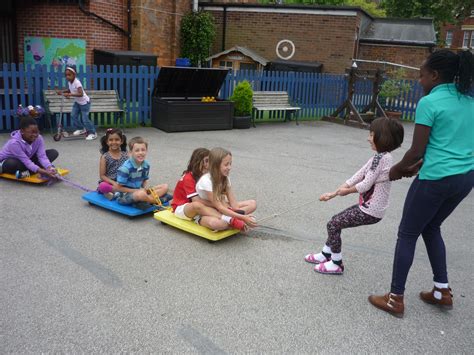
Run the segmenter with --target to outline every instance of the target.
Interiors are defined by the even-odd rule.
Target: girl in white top
[[[371,147],[376,153],[362,168],[335,191],[321,195],[320,200],[327,201],[337,196],[345,196],[352,193],[359,193],[359,203],[350,207],[334,216],[327,224],[328,238],[320,253],[306,255],[305,261],[316,264],[314,271],[325,274],[342,274],[344,270],[341,249],[341,233],[342,229],[378,223],[383,217],[388,204],[391,185],[389,178],[389,172],[392,165],[392,155],[389,153],[399,147],[403,141],[404,133],[403,127],[397,120],[386,118],[378,118],[372,122],[368,139]]]
[[[71,113],[72,122],[75,129],[73,133],[74,136],[86,135],[86,140],[93,140],[97,138],[96,130],[92,122],[90,121],[89,116],[91,105],[90,99],[85,92],[80,81],[76,77],[76,72],[75,68],[68,66],[65,71],[65,75],[68,82],[68,90],[58,91],[58,95],[62,95],[67,98],[73,97],[75,101]],[[79,114],[81,114],[81,119],[79,119]]]
[[[253,227],[257,226],[254,218],[251,214],[256,210],[256,200],[239,201],[236,199],[231,187],[229,176],[231,170],[232,160],[232,156],[230,152],[222,148],[214,148],[210,151],[209,158],[209,172],[203,175],[196,184],[196,191],[201,199],[210,201],[213,207],[223,215],[242,220],[248,227]]]

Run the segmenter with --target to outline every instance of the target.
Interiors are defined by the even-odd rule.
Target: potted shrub
[[[251,85],[248,81],[242,81],[235,86],[234,92],[230,99],[234,104],[234,109],[233,128],[250,128],[251,124],[251,118],[253,102],[253,91]]]
[[[400,111],[395,111],[390,107],[396,99],[406,94],[411,90],[411,86],[409,83],[403,82],[405,75],[404,69],[400,68],[394,71],[393,71],[390,78],[384,81],[384,82],[381,86],[378,97],[381,105],[384,109],[387,116],[391,118],[395,118],[400,119],[402,114]]]

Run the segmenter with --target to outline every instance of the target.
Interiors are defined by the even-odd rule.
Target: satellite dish
[[[295,53],[295,47],[294,43],[290,40],[286,39],[279,41],[276,46],[276,53],[279,58],[283,60],[287,60],[291,59],[294,55]]]

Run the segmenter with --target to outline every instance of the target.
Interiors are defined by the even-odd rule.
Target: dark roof
[[[324,10],[331,11],[329,10],[342,11],[359,11],[363,13],[367,16],[372,19],[374,17],[359,6],[342,6],[320,5],[290,4],[292,5],[284,4],[281,5],[277,4],[263,4],[231,3],[213,2],[199,1],[199,7],[221,7],[230,8],[234,7],[249,8],[259,8],[288,9],[311,10]]]
[[[432,46],[436,45],[436,36],[432,19],[425,18],[417,19],[402,19],[376,18],[370,23],[361,35],[360,40],[361,42],[384,43],[407,44]]]

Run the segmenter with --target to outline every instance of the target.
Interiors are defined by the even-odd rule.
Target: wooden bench
[[[115,116],[120,115],[120,122],[123,126],[123,118],[125,111],[123,108],[123,100],[120,100],[119,96],[116,90],[87,90],[86,93],[89,97],[91,101],[91,108],[90,113],[114,113]],[[57,94],[55,90],[43,90],[47,118],[52,129],[51,120],[51,115],[61,114],[61,110],[62,96]],[[65,113],[71,113],[73,105],[75,101],[74,98],[64,98],[62,112]],[[115,123],[118,121],[115,118]]]
[[[297,113],[301,108],[293,105],[290,102],[288,93],[284,91],[254,91],[253,96],[253,101],[252,120],[254,128],[255,126],[255,118],[256,114],[260,111],[285,111],[285,122],[290,118],[289,114],[293,113]],[[296,124],[298,125],[298,114],[295,115]]]

